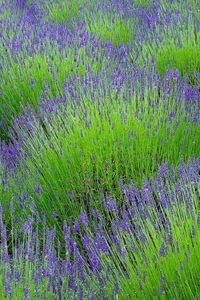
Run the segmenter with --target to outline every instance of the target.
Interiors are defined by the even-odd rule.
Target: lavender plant
[[[86,6],[88,11],[90,9],[91,3],[85,3],[87,2],[83,0],[79,0],[75,2],[73,1],[59,1],[55,2],[51,1],[46,1],[43,5],[44,7],[50,22],[61,23],[65,22],[70,25],[74,21],[83,19],[83,9],[85,12],[85,8]],[[94,5],[94,3],[92,3],[92,5]]]
[[[154,85],[150,86],[150,82],[143,88],[144,96],[137,94],[137,88],[129,99],[124,100],[127,96],[126,89],[122,88],[117,97],[114,92],[104,98],[98,89],[94,93],[94,97],[89,96],[91,91],[84,97],[85,91],[79,90],[78,102],[72,101],[68,96],[62,105],[60,99],[56,105],[51,107],[51,113],[42,111],[40,119],[34,115],[29,119],[25,117],[26,123],[15,126],[22,143],[21,151],[24,162],[19,165],[16,174],[16,181],[19,185],[17,198],[23,193],[33,195],[30,197],[37,198],[38,210],[46,210],[51,221],[52,211],[56,212],[58,223],[69,217],[79,214],[83,205],[88,210],[92,207],[102,207],[99,195],[111,192],[117,196],[120,189],[119,180],[121,176],[126,182],[131,179],[140,187],[144,175],[148,178],[152,174],[156,174],[158,165],[164,160],[176,167],[182,157],[186,162],[191,156],[196,157],[199,153],[199,142],[200,130],[198,118],[195,114],[198,107],[194,96],[188,108],[181,90],[171,90],[170,94],[165,97],[159,96],[160,91]],[[9,192],[5,192],[5,200],[9,197]],[[24,182],[25,191],[21,186],[20,182]],[[39,193],[34,189],[39,185]],[[44,126],[41,125],[41,117],[43,121]]]
[[[90,20],[86,24],[86,29],[91,33],[95,34],[96,36],[101,37],[102,41],[106,41],[109,40],[113,43],[112,44],[114,48],[117,44],[119,44],[123,43],[125,45],[133,38],[134,28],[134,21],[132,18],[131,20],[126,18],[127,17],[122,15],[124,14],[112,14],[101,12],[103,13],[98,13],[94,16],[89,16]]]
[[[56,237],[56,233],[55,229],[49,229],[45,224],[45,218],[43,217],[42,243],[38,226],[38,214],[34,215],[30,215],[21,227],[19,232],[16,231],[16,221],[13,214],[12,235],[12,244],[10,248],[7,238],[6,229],[2,219],[2,210],[1,208],[0,217],[1,240],[0,249],[0,259],[1,263],[0,272],[0,290],[2,299],[60,299],[76,299],[82,297],[89,300],[94,292],[100,294],[91,280],[92,275],[95,279],[85,259],[80,253],[74,240],[68,236],[68,229],[65,223],[63,227],[63,236],[66,241],[66,253],[64,259],[60,257],[60,242]],[[23,234],[23,239],[20,238],[20,233]]]
[[[1,268],[0,272],[2,280],[0,285],[3,296],[12,299],[28,298],[38,299],[49,297],[49,299],[76,299],[80,297],[87,299],[119,299],[139,299],[157,297],[166,299],[197,298],[200,290],[199,279],[200,267],[198,261],[199,254],[200,216],[199,206],[200,186],[200,165],[198,160],[190,160],[186,165],[182,162],[175,173],[173,166],[170,170],[166,163],[158,168],[158,177],[149,181],[144,179],[141,190],[137,189],[132,181],[127,187],[121,180],[121,192],[124,196],[124,201],[122,207],[118,209],[116,199],[111,195],[107,195],[102,201],[104,208],[104,213],[111,221],[109,230],[106,225],[107,219],[96,209],[91,209],[89,213],[91,221],[83,210],[77,219],[72,220],[69,227],[64,220],[62,230],[65,252],[62,252],[60,241],[57,237],[55,227],[49,228],[46,223],[46,214],[44,213],[41,219],[37,210],[33,208],[32,212],[21,225],[20,232],[15,227],[20,220],[14,217],[12,202],[10,207],[10,211],[12,220],[11,243],[8,242],[7,229],[3,221],[1,207],[0,216],[1,242],[0,249]],[[38,228],[38,223],[42,221],[42,230]]]
[[[196,12],[194,9],[196,3],[188,3],[188,11],[184,9],[178,10],[178,5],[170,9],[164,6],[160,12],[158,8],[157,14],[161,14],[163,17],[163,21],[159,18],[155,21],[157,26],[149,29],[148,33],[149,37],[146,37],[146,41],[142,40],[140,48],[140,54],[138,58],[139,63],[142,67],[144,64],[144,60],[147,56],[151,61],[151,56],[154,55],[156,63],[156,69],[158,73],[162,75],[169,69],[178,70],[182,78],[189,75],[190,83],[193,85],[199,85],[199,72],[200,68],[199,63],[200,59],[199,55],[200,51],[199,36],[199,29],[200,25],[196,16]],[[137,44],[133,48],[133,54],[130,54],[131,60],[134,61],[134,58],[137,52]],[[182,14],[186,14],[184,18]]]
[[[38,101],[45,85],[47,83],[49,87],[48,92],[43,95],[47,98],[62,94],[62,86],[66,78],[72,78],[75,76],[82,77],[86,74],[88,69],[96,76],[105,66],[109,62],[110,73],[117,61],[117,57],[109,58],[107,52],[106,45],[101,44],[94,38],[90,38],[86,32],[79,32],[79,36],[72,42],[70,38],[70,32],[63,32],[65,41],[60,41],[58,33],[54,32],[56,41],[50,41],[51,36],[38,43],[34,37],[32,41],[23,42],[23,46],[28,48],[27,55],[22,51],[13,54],[13,50],[4,48],[2,50],[2,59],[1,86],[2,94],[0,95],[2,104],[0,110],[1,118],[4,114],[4,124],[10,124],[10,119],[18,115],[20,111],[20,105],[26,106],[29,104],[37,111]],[[29,46],[34,47],[31,52]],[[55,29],[61,30],[62,27]],[[45,32],[41,35],[46,34]],[[14,38],[13,36],[12,43]]]
[[[113,296],[117,299],[142,299],[146,298],[171,299],[196,299],[200,291],[199,273],[200,275],[199,254],[199,236],[200,232],[199,223],[200,219],[199,204],[199,197],[200,193],[199,186],[200,179],[199,174],[199,159],[185,165],[181,163],[175,174],[174,169],[168,170],[167,165],[163,164],[159,169],[157,179],[150,181],[143,180],[142,191],[138,190],[132,181],[128,187],[121,183],[121,187],[124,194],[124,201],[122,207],[118,210],[115,199],[111,195],[104,200],[105,210],[111,219],[111,227],[110,231],[105,230],[105,224],[99,212],[92,215],[94,220],[96,215],[97,224],[89,239],[82,240],[86,250],[95,253],[101,252],[101,267],[108,276],[107,284],[105,289],[110,300]],[[99,249],[95,251],[95,247],[94,238]]]

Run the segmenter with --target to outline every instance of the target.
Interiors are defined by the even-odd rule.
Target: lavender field
[[[0,300],[200,300],[200,2],[196,0],[92,0],[0,0]]]

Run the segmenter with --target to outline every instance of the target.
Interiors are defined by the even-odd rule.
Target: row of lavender
[[[83,210],[77,219],[71,221],[70,227],[64,221],[61,239],[56,234],[56,229],[48,227],[45,213],[40,220],[39,212],[32,208],[32,212],[17,231],[18,218],[13,214],[13,206],[9,207],[12,218],[11,243],[7,245],[7,229],[2,219],[3,212],[1,207],[1,291],[6,299],[49,299],[144,299],[151,299],[155,297],[165,299],[197,299],[199,291],[199,269],[200,213],[199,209],[200,191],[200,160],[191,160],[186,165],[181,163],[177,170],[177,174],[164,163],[159,169],[158,176],[155,180],[143,181],[142,190],[138,190],[132,181],[127,187],[121,181],[121,192],[124,198],[122,207],[118,209],[115,200],[110,195],[103,199],[104,211],[110,221],[109,231],[101,212],[94,209],[89,212],[89,217]],[[65,246],[63,251],[61,245],[63,241]]]
[[[67,21],[62,19],[63,24],[55,24],[57,18],[54,11],[64,4],[61,0],[58,6],[51,2],[17,1],[0,2],[3,16],[0,20],[3,30],[0,34],[2,43],[1,54],[1,133],[0,153],[1,199],[0,249],[1,253],[0,290],[2,299],[75,299],[196,299],[200,293],[200,269],[198,252],[200,237],[200,164],[199,160],[200,146],[200,92],[199,87],[198,32],[199,24],[194,3],[187,6],[171,3],[170,7],[163,1],[142,6],[132,1],[100,1],[91,5],[89,13],[84,10],[83,0],[79,2],[80,7],[69,7],[75,13]],[[175,29],[179,32],[171,49],[164,50]],[[170,65],[169,53],[182,58],[183,62],[178,59]],[[97,18],[108,15],[102,22]],[[169,65],[163,68],[167,58]],[[15,14],[9,15],[16,8]],[[109,25],[112,33],[108,33]]]

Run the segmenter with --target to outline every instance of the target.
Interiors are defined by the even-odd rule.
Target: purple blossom
[[[19,205],[22,210],[24,207],[21,196],[19,196],[18,199]]]
[[[64,221],[63,229],[65,241],[65,244],[67,253],[69,253],[71,248],[70,245],[71,245],[70,242],[70,229],[71,228],[67,227],[66,221]]]
[[[82,212],[81,213],[79,218],[82,225],[83,224],[85,227],[86,229],[88,225],[88,219],[86,214]]]
[[[93,290],[90,296],[89,300],[95,300],[95,295]]]
[[[198,211],[197,220],[198,229],[200,230],[200,211]]]
[[[126,248],[124,246],[121,251],[121,255],[124,260],[126,256]]]
[[[105,204],[105,208],[106,210],[110,209],[112,212],[117,213],[118,211],[116,204],[116,202],[112,199],[110,198],[109,200],[108,198]]]
[[[79,227],[77,223],[75,223],[73,227],[73,231],[74,235],[78,234],[79,232]]]
[[[38,194],[42,193],[41,192],[41,188],[39,183],[35,188],[35,192]]]
[[[25,287],[24,290],[24,300],[29,300],[29,292],[28,287]]]
[[[162,244],[159,251],[160,256],[164,257],[165,255],[166,257],[166,252],[165,245],[163,242]]]

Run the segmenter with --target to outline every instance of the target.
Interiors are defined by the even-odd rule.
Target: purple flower
[[[181,261],[180,262],[180,270],[183,271],[183,265]]]
[[[146,241],[146,237],[145,237],[144,233],[141,233],[139,236],[139,238],[143,245],[145,245]]]
[[[105,210],[108,211],[106,210],[111,209],[112,212],[117,213],[118,211],[116,204],[116,202],[112,199],[108,199],[105,204]]]
[[[38,194],[42,193],[41,192],[41,188],[39,183],[35,188],[35,192]]]
[[[78,234],[79,230],[79,227],[77,223],[75,223],[73,227],[73,231],[74,235]]]
[[[199,209],[197,217],[197,222],[198,228],[200,231],[200,211]]]
[[[83,224],[87,229],[88,223],[88,219],[86,214],[82,212],[81,212],[80,216],[80,220],[81,224]]]
[[[93,290],[90,296],[89,300],[95,300],[94,292]]]
[[[163,286],[163,282],[164,278],[162,272],[160,272],[160,294],[163,295],[165,294],[165,291]]]
[[[29,216],[28,220],[23,223],[22,228],[22,232],[24,235],[30,232],[32,228],[34,221],[30,216]]]
[[[70,276],[69,281],[69,286],[75,293],[77,290],[77,288],[76,283],[74,277],[75,276]]]
[[[66,250],[68,254],[71,248],[70,245],[70,228],[67,227],[66,221],[64,221],[63,229],[65,241],[66,249]]]
[[[28,287],[25,287],[24,290],[24,300],[29,300],[29,294]]]
[[[23,205],[21,196],[19,196],[18,199],[19,205],[22,210],[24,207],[24,205]]]
[[[192,238],[195,238],[195,228],[193,223],[192,226],[192,231],[191,232]]]
[[[163,242],[162,245],[161,245],[159,253],[161,257],[164,257],[166,254],[165,245]]]
[[[125,259],[126,255],[126,248],[124,246],[121,250],[121,254],[123,259]]]

